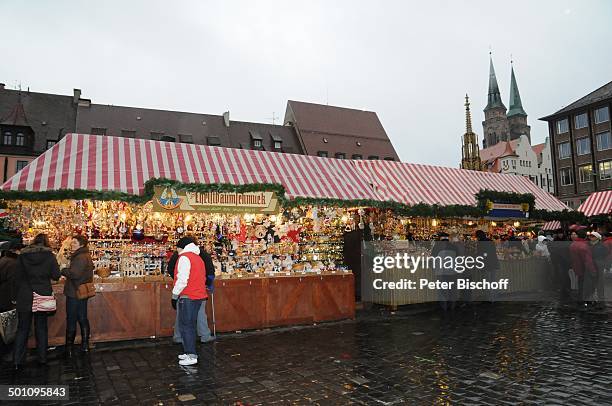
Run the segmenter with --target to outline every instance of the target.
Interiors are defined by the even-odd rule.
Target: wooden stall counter
[[[225,332],[301,324],[355,318],[354,281],[353,273],[341,273],[332,274],[249,278],[216,279],[214,301],[217,332]],[[117,281],[95,280],[97,295],[89,300],[88,313],[91,326],[91,341],[96,342],[172,336],[176,312],[171,307],[172,281],[168,279],[157,281],[118,279]],[[49,318],[49,345],[63,345],[65,338],[65,298],[63,294],[63,284],[54,284],[54,292],[57,299],[57,313]],[[209,323],[212,330],[212,300],[208,300],[207,309]],[[80,340],[77,326],[77,342]]]

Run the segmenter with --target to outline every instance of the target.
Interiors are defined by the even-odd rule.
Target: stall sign
[[[275,192],[265,191],[239,193],[233,192],[194,192],[168,187],[156,187],[153,199],[153,209],[157,212],[198,212],[221,213],[278,213],[280,210],[279,202]]]
[[[514,217],[525,218],[529,217],[529,203],[519,204],[513,204],[499,203],[487,201],[487,205],[488,215],[492,217]]]

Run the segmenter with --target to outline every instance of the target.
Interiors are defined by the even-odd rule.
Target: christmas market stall
[[[362,172],[382,200],[397,202],[397,208],[392,211],[373,211],[367,221],[372,234],[363,242],[362,269],[354,268],[360,276],[362,301],[394,306],[406,304],[439,301],[438,293],[430,290],[372,289],[373,280],[380,279],[387,282],[401,280],[405,275],[402,270],[392,269],[379,274],[368,271],[374,256],[382,254],[394,256],[397,252],[408,252],[415,257],[427,256],[431,253],[434,240],[437,234],[443,232],[469,252],[474,250],[473,236],[476,230],[482,230],[492,237],[496,246],[501,268],[497,274],[498,278],[508,277],[512,282],[508,293],[544,290],[550,287],[550,272],[548,260],[540,256],[527,244],[534,235],[535,225],[542,224],[543,220],[572,216],[565,205],[553,196],[543,191],[526,177],[407,163],[380,161],[355,161],[356,165]],[[416,274],[431,281],[436,279],[434,272],[430,267],[416,270]]]
[[[88,236],[96,270],[95,283],[97,294],[90,301],[89,311],[93,342],[166,336],[171,335],[175,315],[170,303],[172,280],[165,275],[166,259],[180,236],[192,235],[213,254],[216,275],[214,300],[217,331],[231,331],[333,320],[355,317],[354,277],[343,261],[342,234],[358,227],[357,203],[376,200],[376,194],[349,161],[276,153],[81,134],[70,134],[6,182],[1,197],[6,205],[5,226],[22,232],[26,242],[42,231],[50,236],[61,262],[66,238],[78,232]],[[58,303],[58,312],[49,322],[50,345],[62,344],[65,328],[64,301],[61,280],[54,288]]]

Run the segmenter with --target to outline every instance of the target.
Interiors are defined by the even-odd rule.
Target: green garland
[[[192,192],[232,192],[241,193],[263,191],[275,191],[281,205],[288,208],[307,205],[320,206],[351,207],[369,207],[392,211],[400,216],[415,217],[459,218],[467,217],[476,218],[487,216],[486,205],[487,200],[502,203],[516,204],[529,203],[531,219],[549,221],[553,220],[583,222],[587,220],[582,213],[574,211],[551,212],[544,210],[535,210],[535,197],[531,194],[523,194],[503,192],[488,190],[480,190],[475,196],[477,206],[465,205],[454,205],[444,206],[421,203],[414,205],[408,205],[392,201],[381,201],[365,199],[351,200],[345,200],[326,198],[301,198],[287,199],[285,189],[281,184],[267,183],[237,185],[225,183],[210,184],[192,183],[183,183],[178,181],[161,178],[156,178],[146,181],[143,195],[136,195],[113,191],[92,191],[79,189],[38,192],[24,191],[0,191],[0,200],[20,200],[39,201],[76,200],[86,199],[107,201],[114,200],[140,204],[150,201],[153,197],[155,187],[171,187]]]

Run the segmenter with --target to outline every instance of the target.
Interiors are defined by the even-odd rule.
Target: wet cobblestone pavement
[[[450,321],[432,313],[382,318],[367,317],[354,321],[254,334],[222,336],[216,342],[199,345],[200,361],[198,367],[179,367],[176,358],[180,348],[166,340],[105,346],[71,361],[55,360],[42,369],[32,365],[15,375],[5,363],[0,373],[0,384],[67,384],[70,388],[70,404],[145,404],[149,405],[196,404],[272,404],[276,403],[355,404],[523,404],[565,404],[612,405],[612,309],[596,314],[586,314],[545,305],[523,303],[480,306],[473,312],[469,310],[459,311]]]

